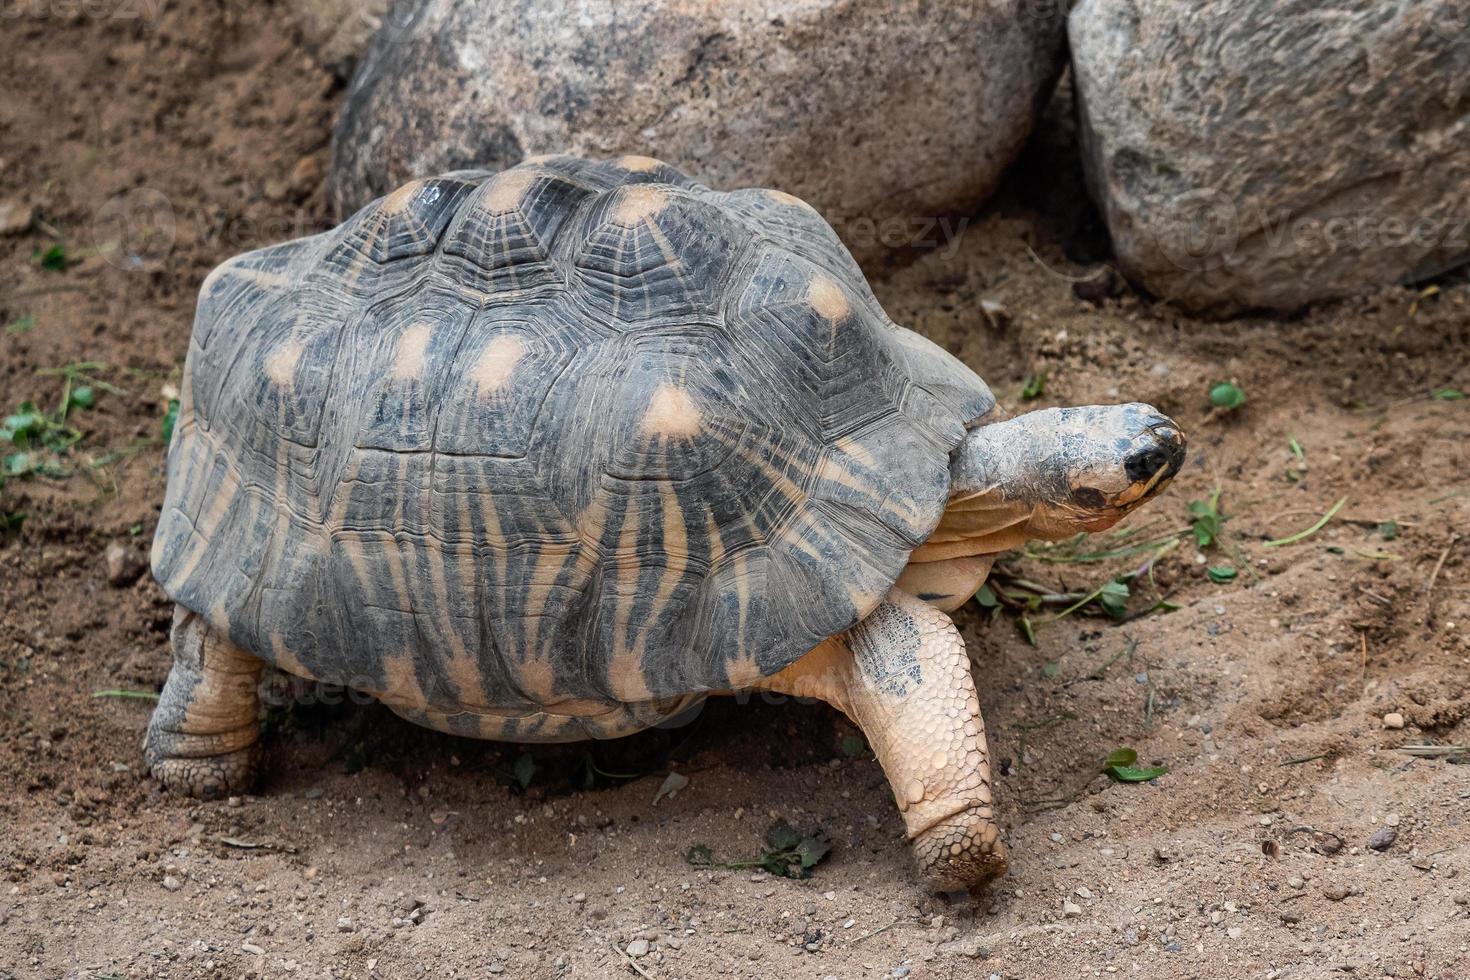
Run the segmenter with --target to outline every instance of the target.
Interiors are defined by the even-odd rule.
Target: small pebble
[[[1383,852],[1393,845],[1397,838],[1399,832],[1392,826],[1385,826],[1374,832],[1369,838],[1366,846],[1373,850]]]
[[[1339,902],[1344,900],[1352,894],[1351,889],[1346,886],[1340,884],[1336,884],[1325,887],[1323,891],[1324,896],[1330,901]]]
[[[161,884],[164,889],[171,892],[179,890],[182,886],[182,882],[176,877],[172,875],[166,875],[163,879]]]
[[[650,945],[648,941],[640,938],[634,940],[628,944],[626,951],[629,956],[637,958],[646,955],[649,951]]]
[[[336,927],[337,931],[345,933],[350,933],[354,931],[354,925],[352,919],[346,916],[341,916],[336,921]]]
[[[1382,724],[1385,729],[1403,729],[1405,726],[1405,720],[1403,715],[1398,712],[1391,712],[1384,715],[1382,719]]]
[[[1400,823],[1401,817],[1395,813],[1391,813],[1384,817],[1384,821],[1385,825],[1391,827],[1397,827]]]
[[[121,588],[132,585],[141,574],[144,568],[144,563],[133,550],[123,545],[115,543],[108,546],[104,555],[108,581],[112,586]]]
[[[1064,900],[1062,908],[1064,916],[1071,917],[1076,917],[1081,915],[1083,910],[1079,905],[1069,900]]]

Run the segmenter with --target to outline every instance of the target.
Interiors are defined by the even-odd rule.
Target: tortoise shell
[[[446,712],[527,711],[566,701],[626,704],[742,686],[780,669],[868,614],[939,520],[948,498],[950,453],[994,401],[984,382],[944,351],[888,319],[832,229],[807,205],[783,193],[754,189],[718,193],[647,157],[598,162],[540,157],[501,173],[459,172],[408,184],[326,233],[241,255],[214,270],[202,287],[168,464],[168,490],[154,544],[153,570],[170,597],[225,632],[235,644],[291,672],[377,692],[392,704]]]

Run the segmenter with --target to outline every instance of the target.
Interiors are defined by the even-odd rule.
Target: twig
[[[1104,265],[1087,276],[1079,277],[1072,276],[1058,271],[1049,266],[1031,247],[1028,242],[1023,244],[1031,258],[1049,274],[1059,279],[1073,283],[1090,282],[1105,274],[1109,266]]]
[[[1457,532],[1452,532],[1448,543],[1440,554],[1425,588],[1426,595],[1431,592],[1450,552],[1461,536]]]
[[[630,956],[626,953],[614,942],[610,945],[622,959],[625,964],[647,980],[657,980],[647,970],[642,967]]]
[[[1360,659],[1361,687],[1363,692],[1366,693],[1367,687],[1367,661],[1368,655],[1367,634],[1366,629],[1360,633]]]
[[[853,944],[860,943],[868,939],[887,931],[900,923],[900,918],[895,918],[892,922],[873,931],[865,934],[854,940]]]
[[[1448,745],[1412,744],[1398,747],[1396,751],[1418,757],[1445,757],[1470,754],[1470,745]]]

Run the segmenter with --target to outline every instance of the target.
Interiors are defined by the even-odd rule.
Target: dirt
[[[1396,287],[1289,320],[1194,321],[1130,290],[1071,282],[1106,268],[1057,114],[1004,194],[955,241],[882,271],[874,285],[892,315],[946,345],[983,374],[1011,407],[1127,399],[1155,402],[1191,432],[1191,462],[1168,495],[1134,520],[1137,540],[1189,527],[1187,504],[1221,491],[1225,538],[1203,552],[1187,534],[1135,583],[1128,622],[1077,613],[1039,627],[1032,647],[1011,615],[962,610],[999,775],[998,810],[1015,860],[1007,878],[980,894],[927,895],[915,873],[885,778],[842,718],[821,705],[712,702],[692,725],[613,743],[530,749],[437,736],[338,692],[284,686],[269,718],[267,776],[257,795],[205,805],[165,794],[142,772],[139,743],[152,702],[93,691],[157,692],[167,672],[169,605],[141,568],[163,493],[161,419],[186,346],[195,291],[209,267],[236,251],[329,226],[319,182],[341,83],[307,51],[279,7],[181,0],[167,5],[17,5],[6,20],[0,86],[0,200],[36,209],[31,229],[0,238],[0,369],[7,412],[26,398],[53,404],[62,382],[37,370],[88,360],[111,386],[73,418],[86,437],[69,454],[74,476],[11,478],[0,493],[0,512],[27,516],[0,540],[0,977],[635,976],[658,977],[1072,977],[1116,973],[1154,977],[1470,977],[1470,766],[1400,752],[1405,744],[1470,742],[1470,402],[1431,398],[1441,388],[1470,389],[1470,288],[1448,282],[1430,296]],[[833,852],[808,881],[691,866],[685,853],[703,843],[724,859],[759,855],[763,831],[778,818],[829,834]],[[1010,574],[1084,592],[1143,560],[1091,564],[1016,559]],[[1170,771],[1148,784],[1114,783],[1101,773],[1103,756],[1122,745]],[[1233,413],[1210,408],[1208,388],[1230,378],[1247,394]],[[1348,500],[1322,530],[1290,545],[1265,544],[1311,527],[1343,495]],[[57,272],[34,260],[61,234],[71,265]],[[666,771],[687,775],[688,787],[655,803]],[[1045,373],[1044,394],[1022,404],[1023,377]],[[1206,570],[1228,564],[1239,576],[1217,585]],[[1143,615],[1159,594],[1179,608]]]

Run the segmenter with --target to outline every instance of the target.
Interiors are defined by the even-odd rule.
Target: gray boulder
[[[1423,280],[1470,259],[1470,0],[1082,0],[1070,14],[1069,29],[1088,185],[1106,220],[1122,269],[1149,291],[1189,308],[1224,314],[1256,307],[1287,311],[1382,284]]]
[[[957,3],[883,0],[723,0],[719,3],[666,0],[421,0],[395,8],[371,43],[351,87],[335,136],[329,187],[334,205],[344,214],[413,177],[462,168],[500,169],[539,153],[569,152],[596,157],[636,154],[659,157],[715,187],[768,186],[792,193],[815,205],[858,251],[935,236],[934,217],[971,209],[990,193],[1024,142],[1061,68],[1066,0],[965,0]]]
[[[389,8],[389,0],[287,0],[285,6],[308,46],[323,64],[348,69],[355,64],[372,36],[381,26]]]

